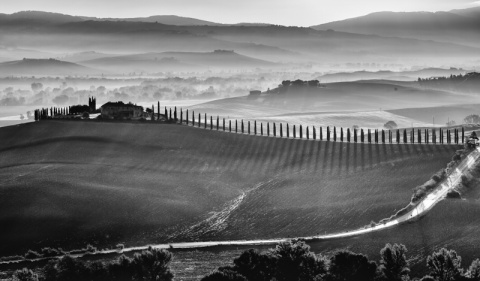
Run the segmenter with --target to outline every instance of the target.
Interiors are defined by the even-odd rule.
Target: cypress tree
[[[201,115],[199,112],[198,117],[198,126],[200,129],[201,125]]]
[[[297,126],[293,125],[293,137],[295,140],[296,136],[296,127]]]
[[[281,122],[280,125],[280,138],[283,138],[283,126]]]
[[[306,132],[307,140],[311,139],[309,137],[309,128],[307,125],[306,130]]]
[[[303,134],[302,125],[300,125],[299,130],[299,136],[300,134],[299,138],[302,139],[303,138]]]
[[[421,131],[422,130],[418,129],[417,136],[417,141],[420,145],[422,142]]]
[[[218,115],[217,114],[216,128],[217,132],[219,130],[219,126],[220,120]]]
[[[312,127],[313,131],[313,139],[316,140],[316,130],[315,126]]]
[[[261,129],[260,127],[261,131],[261,136],[263,136],[263,123],[261,123]]]
[[[364,131],[365,130],[361,129],[361,142],[364,143]]]
[[[407,131],[408,130],[404,129],[404,137],[402,138],[404,138],[403,142],[406,143],[407,143]]]
[[[235,119],[235,133],[237,133],[238,123],[237,119],[236,121]]]
[[[183,111],[184,110],[180,109],[180,124],[183,125]]]
[[[319,135],[319,140],[322,141],[323,139],[323,130],[321,126],[319,132],[320,137]]]
[[[287,138],[291,137],[290,136],[289,131],[289,125],[288,122],[286,126],[288,127],[286,127],[287,133]]]
[[[178,116],[177,113],[177,109],[175,105],[174,110],[174,120],[176,123],[178,119],[177,116]]]
[[[337,138],[336,126],[334,126],[333,135],[333,139],[335,143]]]
[[[232,132],[231,127],[231,120],[229,120],[229,132],[231,133]]]
[[[342,126],[341,131],[341,133],[340,138],[341,136],[340,141],[343,142],[344,135],[343,128]]]
[[[213,118],[211,115],[210,120],[210,130],[213,130]]]
[[[244,134],[244,123],[242,118],[241,123],[241,133]]]
[[[161,108],[160,107],[160,103],[158,100],[158,116],[157,120],[160,120],[160,118],[161,112],[160,114]],[[188,108],[187,110],[187,117],[188,115]],[[188,126],[188,122],[187,120],[187,124]],[[187,119],[188,121],[188,116]]]
[[[327,135],[327,141],[330,141],[330,130],[328,125],[327,127],[327,133],[326,131]]]
[[[357,130],[355,127],[353,130],[354,137],[353,135],[354,141],[356,144],[358,140],[357,134]]]
[[[248,121],[248,135],[250,135],[250,121]]]
[[[257,124],[255,119],[254,122],[254,135],[257,135]]]
[[[378,131],[376,128],[374,134],[375,132],[375,143],[378,143],[379,140]]]
[[[223,119],[223,126],[222,126],[224,133],[225,131],[225,118],[221,118]]]
[[[273,129],[273,134],[275,138],[276,136],[276,124],[274,123],[272,123]]]
[[[187,108],[186,113],[186,124],[188,127],[189,123],[189,111]]]
[[[410,136],[410,143],[414,143],[415,141],[415,132],[413,128],[412,128]]]
[[[269,121],[267,124],[267,136],[270,136],[270,130]]]
[[[204,121],[205,121],[204,124],[204,129],[207,129],[207,122],[208,124],[207,119],[207,115],[205,112]]]
[[[462,145],[465,141],[465,137],[464,132],[465,134],[464,130],[464,127],[462,127]]]
[[[368,141],[370,144],[372,139],[371,138],[371,131],[372,130],[368,129]]]
[[[169,112],[169,120],[171,120],[176,121],[172,119],[172,110],[170,107]]]
[[[384,140],[386,140],[385,136],[385,132],[382,128],[382,143],[383,143],[387,142]]]
[[[196,112],[192,111],[192,125],[194,128],[195,124],[195,113]]]
[[[351,135],[350,128],[347,128],[347,142],[350,142],[351,138]]]

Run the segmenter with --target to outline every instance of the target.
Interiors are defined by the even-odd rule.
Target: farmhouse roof
[[[126,104],[120,101],[118,102],[108,102],[101,106],[102,108],[105,107],[141,107],[136,105],[129,103]]]

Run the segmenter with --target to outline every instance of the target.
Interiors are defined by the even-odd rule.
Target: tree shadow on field
[[[327,163],[329,159],[328,156],[330,153],[331,146],[329,141],[325,141],[324,144],[323,149],[324,147],[323,156],[323,160],[322,158],[323,163],[322,168],[322,175],[325,175],[327,171]]]
[[[343,159],[344,155],[343,151],[344,147],[344,143],[339,143],[338,146],[339,151],[338,156],[338,169],[337,173],[340,175],[344,172],[343,169]]]
[[[345,159],[346,167],[346,174],[348,175],[350,172],[350,162],[348,158],[350,157],[351,144],[349,142],[346,146],[346,158],[348,159]]]
[[[360,148],[361,156],[360,154],[361,168],[363,172],[365,169],[365,149],[366,145],[364,144],[360,144],[361,150]]]

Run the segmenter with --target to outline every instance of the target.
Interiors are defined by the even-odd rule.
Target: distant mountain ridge
[[[480,46],[480,6],[468,9],[456,10],[445,12],[378,12],[359,17],[318,25],[311,27],[318,30],[327,30],[331,29],[336,31],[347,32],[362,34],[373,34],[381,36],[410,38],[463,44],[477,47]]]

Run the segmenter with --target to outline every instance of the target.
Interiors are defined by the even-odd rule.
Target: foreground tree
[[[449,250],[442,248],[437,252],[433,252],[432,256],[428,256],[427,261],[427,265],[430,270],[430,275],[435,278],[439,281],[452,281],[457,279],[461,274],[461,257],[453,250]]]
[[[473,261],[466,273],[466,277],[473,281],[480,281],[480,259],[477,259]]]
[[[137,272],[137,278],[140,278],[141,280],[164,281],[168,281],[173,280],[174,275],[170,270],[170,262],[172,261],[173,255],[169,251],[162,249],[154,249],[150,247],[145,251],[140,254],[135,254],[133,261]]]
[[[330,265],[328,275],[326,276],[326,280],[333,281],[372,281],[375,279],[376,275],[377,266],[375,262],[369,260],[365,255],[359,254],[354,253],[349,251],[338,251],[330,260]]]
[[[392,245],[388,243],[380,252],[381,257],[379,269],[385,279],[391,281],[400,281],[407,277],[410,271],[408,263],[406,256],[407,249],[404,245],[400,244],[396,244]]]
[[[265,281],[272,280],[275,274],[276,258],[269,253],[261,253],[254,249],[250,249],[242,253],[239,257],[234,260],[234,265],[233,270],[250,280]]]

